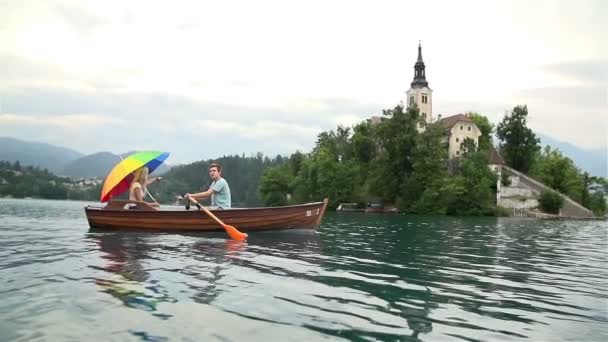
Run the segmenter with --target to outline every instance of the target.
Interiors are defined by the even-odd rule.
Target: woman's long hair
[[[144,197],[145,197],[147,189],[147,182],[149,171],[148,167],[144,167],[137,169],[134,173],[134,177],[132,182],[139,182],[142,188],[142,190]]]

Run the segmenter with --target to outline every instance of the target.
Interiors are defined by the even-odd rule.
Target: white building
[[[470,118],[464,114],[459,114],[444,118],[439,120],[446,131],[446,135],[443,142],[447,142],[448,148],[448,156],[450,159],[460,157],[461,155],[461,144],[468,138],[474,142],[476,147],[478,147],[479,138],[482,134],[480,130]]]

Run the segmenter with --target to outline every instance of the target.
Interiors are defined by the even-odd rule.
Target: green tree
[[[291,185],[290,186],[293,192],[293,199],[295,203],[309,202],[323,197],[319,193],[317,177],[318,179],[318,171],[311,158],[305,158],[302,162],[301,166]]]
[[[584,205],[583,200],[585,196],[586,188],[584,184],[584,176],[580,174],[572,160],[562,154],[559,150],[546,146],[542,153],[538,154],[534,165],[529,172],[532,177],[540,181],[546,185],[561,193],[565,194],[574,200]]]
[[[487,117],[481,114],[473,112],[468,112],[467,115],[475,124],[480,130],[482,134],[479,138],[479,143],[478,145],[480,150],[488,151],[492,146],[492,136],[494,132],[494,126]]]
[[[287,195],[289,192],[289,185],[291,181],[290,174],[285,166],[278,166],[276,167],[268,168],[262,175],[259,188],[259,193],[263,203],[269,206],[278,206],[287,204]]]
[[[599,192],[595,192],[589,196],[589,204],[588,208],[597,216],[603,216],[606,214],[607,210],[607,205],[606,200],[603,193]]]
[[[464,140],[461,144],[460,147],[461,154],[462,156],[466,156],[474,153],[478,151],[478,147],[473,139],[467,137]],[[483,150],[486,151],[488,150]]]
[[[354,133],[352,137],[352,146],[354,157],[357,161],[363,164],[367,164],[372,161],[375,156],[377,147],[373,137],[373,129],[371,124],[367,122],[362,122],[354,127]]]
[[[526,174],[532,165],[535,156],[540,149],[539,140],[530,128],[527,127],[527,117],[528,113],[527,106],[515,106],[510,116],[506,114],[502,121],[497,128],[497,135],[501,143],[501,151],[508,165]]]
[[[317,179],[318,193],[323,197],[328,197],[330,200],[329,204],[333,209],[341,202],[350,200],[355,197],[358,181],[357,177],[358,173],[358,168],[355,162],[351,161],[336,161],[329,150],[321,148],[313,160],[318,175]]]
[[[301,168],[305,158],[305,155],[298,151],[297,151],[291,155],[288,161],[289,162],[290,170],[292,175],[297,175]]]
[[[402,106],[398,106],[391,110],[384,110],[385,120],[378,124],[378,143],[382,151],[379,157],[375,159],[373,167],[375,174],[370,175],[369,191],[372,191],[371,195],[379,195],[384,201],[394,202],[399,196],[405,180],[411,175],[413,166],[412,153],[415,146],[418,133],[418,126],[421,121],[418,108],[411,107],[404,111]],[[380,184],[382,181],[385,185]]]
[[[539,198],[539,203],[541,210],[545,212],[554,214],[558,214],[561,208],[563,207],[564,199],[559,193],[552,191],[543,191]]]
[[[488,167],[488,155],[483,151],[476,152],[467,154],[458,160],[456,169],[455,178],[452,182],[451,186],[454,195],[449,198],[447,209],[447,213],[453,215],[490,215],[494,214],[494,195],[493,188],[497,181],[497,177]]]
[[[313,152],[317,152],[319,149],[324,148],[328,150],[337,160],[347,160],[352,157],[352,153],[350,141],[350,128],[346,128],[340,125],[339,125],[335,131],[323,132],[317,136],[317,142]]]
[[[448,159],[447,150],[442,142],[444,135],[444,127],[439,123],[429,125],[424,132],[418,135],[413,153],[413,168],[411,176],[404,182],[403,191],[400,197],[399,207],[403,210],[421,213],[437,213],[445,214],[445,202],[441,200],[442,196],[442,190],[445,184],[444,180],[447,176],[446,160]]]

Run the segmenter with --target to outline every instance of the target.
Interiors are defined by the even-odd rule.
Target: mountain
[[[26,141],[7,137],[0,137],[0,160],[3,160],[12,162],[19,161],[21,165],[38,167],[43,169],[45,168],[54,173],[58,173],[70,162],[83,156],[83,154],[74,150],[43,143]]]
[[[559,150],[566,156],[573,160],[576,166],[594,176],[608,177],[608,150],[606,146],[596,149],[584,149],[567,142],[560,141],[551,137],[541,134],[537,134],[541,141],[542,146],[548,145]]]
[[[48,170],[57,175],[63,176],[80,177],[105,177],[113,167],[118,162],[134,151],[119,155],[108,152],[102,152],[86,155],[71,149],[38,142],[25,141],[13,138],[5,137],[0,137],[0,160],[13,162],[18,161],[24,166],[33,166]],[[160,175],[167,172],[171,168],[168,164],[163,164],[154,171],[154,175]]]
[[[61,175],[75,177],[98,177],[102,178],[106,177],[112,168],[125,157],[133,152],[126,153],[121,155],[117,155],[109,152],[100,152],[84,156],[73,161],[66,165],[60,173]],[[171,167],[165,164],[161,164],[154,172],[154,175],[160,175],[167,172]]]
[[[67,164],[62,170],[60,174],[64,176],[77,177],[98,177],[102,178],[107,175],[114,165],[121,161],[121,157],[109,152],[100,152],[81,157]]]

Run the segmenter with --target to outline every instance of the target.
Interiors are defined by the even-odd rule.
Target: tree
[[[323,132],[319,134],[318,133],[316,145],[312,152],[315,153],[322,148],[326,148],[336,160],[346,160],[351,158],[350,129],[339,125],[335,132],[332,130],[328,132]]]
[[[289,190],[290,179],[288,170],[284,167],[279,166],[277,167],[267,169],[263,174],[260,181],[259,194],[265,206],[278,206],[287,204],[287,194]]]
[[[447,174],[446,161],[448,156],[446,147],[442,144],[442,139],[444,135],[444,129],[441,123],[437,122],[429,125],[423,133],[418,135],[413,153],[413,170],[411,175],[404,184],[399,208],[419,213],[445,213],[445,204],[439,199],[443,196],[442,191]]]
[[[297,175],[300,170],[302,166],[302,164],[305,158],[304,154],[298,151],[297,151],[291,155],[288,162],[289,162],[290,168],[292,175]]]
[[[363,164],[367,164],[374,158],[376,150],[376,145],[373,138],[372,128],[370,123],[364,122],[359,124],[354,127],[354,133],[351,140],[352,142],[353,153],[356,160]]]
[[[494,202],[494,197],[493,188],[497,181],[497,176],[492,172],[488,166],[488,155],[483,151],[470,152],[458,161],[458,165],[456,169],[456,176],[462,180],[459,183],[461,190],[460,196],[452,198],[447,209],[447,214],[472,215],[488,215],[493,214]]]
[[[409,177],[412,171],[412,152],[415,146],[418,133],[417,127],[419,122],[421,121],[418,108],[416,107],[411,107],[404,111],[402,106],[398,106],[391,110],[384,110],[384,114],[387,118],[378,124],[378,142],[382,149],[380,155],[376,158],[372,167],[376,170],[377,174],[371,175],[373,183],[367,188],[373,191],[379,189],[388,190],[377,194],[382,196],[384,200],[391,202],[396,200],[403,186],[404,181]],[[379,184],[384,181],[385,185]]]
[[[461,155],[465,157],[474,153],[482,149],[478,149],[478,147],[473,139],[466,137],[460,146]],[[486,151],[488,150],[483,150]]]
[[[603,216],[606,214],[607,210],[607,205],[606,200],[603,193],[601,192],[596,192],[592,194],[591,194],[589,198],[589,204],[588,208],[597,216]]]
[[[482,134],[479,139],[479,143],[478,145],[479,149],[487,151],[491,148],[492,144],[492,135],[494,131],[494,126],[487,117],[475,112],[467,112],[466,114],[475,124],[480,130]]]
[[[539,203],[541,210],[545,212],[554,214],[558,214],[563,205],[564,201],[563,197],[559,193],[552,191],[543,191],[540,196]]]
[[[546,146],[542,153],[539,153],[533,166],[529,171],[531,176],[557,191],[567,195],[581,204],[585,205],[584,199],[587,195],[585,193],[586,189],[584,183],[584,175],[581,175],[572,160],[562,154],[559,150]],[[591,181],[587,178],[587,182]]]
[[[341,202],[352,200],[355,196],[357,186],[359,182],[357,177],[358,173],[358,168],[355,162],[351,161],[336,161],[333,157],[328,149],[322,148],[318,152],[313,159],[313,167],[317,169],[317,180],[318,192],[321,197],[326,197],[330,199],[329,206],[335,208]]]
[[[497,135],[501,143],[501,151],[508,165],[526,174],[533,163],[535,155],[540,149],[539,140],[530,128],[527,127],[527,117],[528,113],[527,106],[515,106],[510,116],[506,114],[502,121],[497,128]]]

